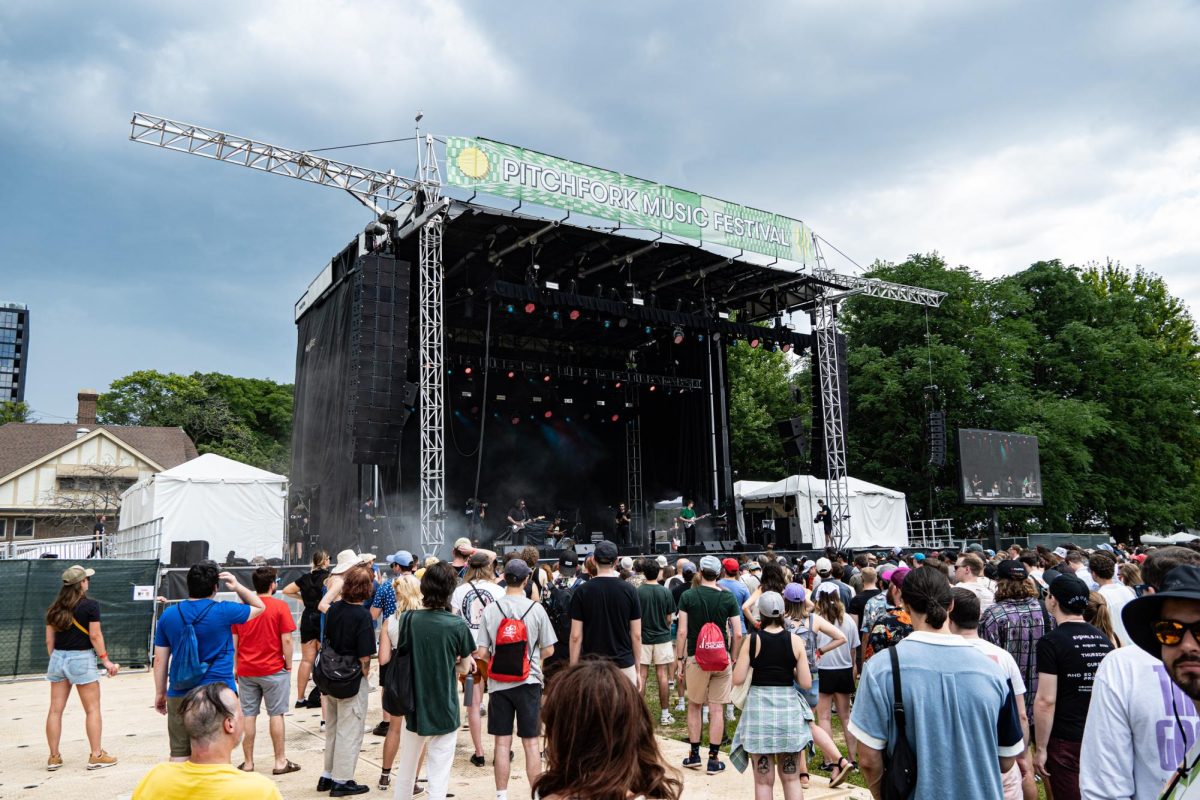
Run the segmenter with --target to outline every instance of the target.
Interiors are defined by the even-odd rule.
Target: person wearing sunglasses
[[[1187,698],[1182,698],[1173,693],[1171,703],[1175,726],[1180,732],[1180,741],[1188,740],[1183,734],[1184,719],[1200,714],[1200,564],[1183,564],[1172,569],[1162,581],[1161,590],[1127,603],[1122,615],[1126,628],[1135,646],[1160,660],[1171,681]],[[1195,800],[1200,797],[1200,747],[1193,738],[1191,746],[1161,792],[1163,800]],[[1190,698],[1193,708],[1184,705]]]
[[[1080,752],[1095,674],[1102,660],[1114,648],[1106,635],[1083,620],[1083,614],[1088,605],[1090,592],[1088,584],[1073,575],[1060,575],[1050,585],[1046,605],[1057,624],[1056,628],[1039,639],[1036,650],[1038,682],[1034,704],[1035,770],[1049,784],[1054,800],[1076,800],[1080,799],[1079,778]]]

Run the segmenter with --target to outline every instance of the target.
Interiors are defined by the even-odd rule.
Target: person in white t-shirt
[[[1106,601],[1112,626],[1122,646],[1128,646],[1131,642],[1121,617],[1122,608],[1136,598],[1136,594],[1128,587],[1114,579],[1116,563],[1113,557],[1103,552],[1099,552],[1089,557],[1089,570],[1099,586],[1098,592]]]
[[[981,558],[973,553],[967,553],[958,557],[955,568],[956,587],[970,591],[979,599],[981,611],[985,611],[995,603],[995,591],[983,582],[982,576],[984,568],[984,564]]]
[[[978,628],[981,613],[979,599],[976,594],[965,588],[955,588],[953,594],[954,601],[949,613],[950,631],[966,639],[978,650],[997,664],[1011,684],[1025,741],[1029,741],[1029,727],[1024,696],[1027,689],[1016,661],[1008,651],[979,637]],[[1027,749],[1002,776],[1004,800],[1036,800],[1038,792]]]
[[[1134,646],[1115,649],[1103,659],[1096,673],[1080,754],[1080,793],[1085,800],[1157,800],[1196,738],[1194,732],[1200,719],[1191,700],[1171,681],[1161,661],[1141,648]],[[1184,547],[1172,546],[1153,550],[1142,564],[1142,575],[1148,595],[1159,591],[1168,572],[1182,564],[1200,564],[1200,553]]]
[[[464,577],[451,596],[451,611],[465,621],[473,637],[477,637],[485,608],[503,596],[504,592],[494,581],[493,555],[487,551],[478,551],[469,557]],[[467,699],[468,709],[468,724],[474,748],[470,761],[475,766],[483,766],[485,762],[483,747],[481,706],[486,672],[482,668],[475,682],[472,696]],[[477,659],[477,665],[483,667],[487,666]]]

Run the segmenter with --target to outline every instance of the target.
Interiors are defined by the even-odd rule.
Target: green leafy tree
[[[6,401],[0,403],[0,426],[12,422],[31,422],[31,411],[29,407],[26,403],[19,401]]]
[[[269,470],[285,473],[289,470],[292,405],[292,387],[265,380],[240,378],[216,373],[184,375],[143,370],[114,381],[109,390],[101,395],[97,404],[98,420],[104,424],[182,427],[191,437],[201,453],[215,453]]]
[[[796,358],[780,352],[739,344],[728,349],[728,381],[730,388],[730,402],[729,407],[731,456],[736,480],[778,480],[798,468],[795,460],[785,460],[776,429],[775,422],[798,416],[811,417],[811,406],[803,389],[805,372],[801,372]]]

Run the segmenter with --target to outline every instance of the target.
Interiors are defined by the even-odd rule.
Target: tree
[[[777,421],[799,416],[810,417],[811,407],[802,388],[805,384],[795,359],[781,352],[739,344],[727,349],[730,396],[729,410],[731,458],[736,479],[775,480],[787,475],[797,465],[788,463],[784,456],[775,425]]]
[[[11,422],[31,422],[31,411],[26,403],[19,401],[5,401],[0,403],[0,426]]]
[[[239,378],[218,373],[195,373],[189,376],[143,369],[114,381],[108,392],[101,394],[97,404],[98,422],[108,424],[182,427],[193,440],[201,453],[215,453],[272,471],[285,473],[289,470],[292,409],[292,387],[266,380]]]

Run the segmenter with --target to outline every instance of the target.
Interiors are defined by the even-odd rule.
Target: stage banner
[[[800,263],[811,263],[815,260],[811,232],[803,222],[790,218],[482,138],[450,136],[446,145],[446,181],[451,185],[618,222],[623,225],[707,243],[717,244]]]

